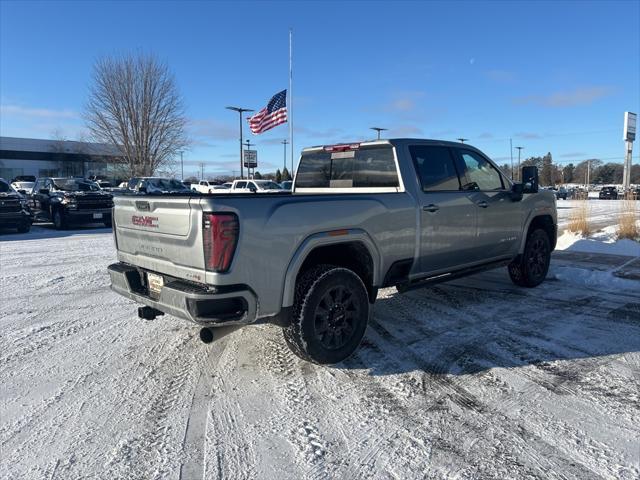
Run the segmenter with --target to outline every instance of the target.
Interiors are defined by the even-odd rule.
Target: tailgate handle
[[[429,212],[435,212],[439,210],[439,208],[437,205],[433,204],[428,204],[430,205],[423,206],[423,210]]]
[[[145,201],[136,201],[135,204],[137,209],[141,211],[150,211],[150,206],[149,202]]]

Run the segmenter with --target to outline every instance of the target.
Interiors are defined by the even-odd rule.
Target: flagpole
[[[293,125],[292,102],[292,30],[290,27],[289,34],[289,96],[288,107],[289,129],[289,141],[291,148],[290,150],[291,154],[291,170],[290,174],[293,179],[294,165],[294,154],[293,131]]]

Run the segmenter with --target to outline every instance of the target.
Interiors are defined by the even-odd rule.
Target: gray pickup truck
[[[286,342],[297,355],[312,362],[327,364],[341,361],[356,350],[362,338],[379,288],[395,286],[400,292],[464,276],[494,267],[507,266],[512,281],[522,287],[535,287],[545,279],[558,233],[554,192],[538,190],[535,167],[523,168],[524,183],[513,183],[483,153],[468,144],[418,139],[396,139],[308,148],[303,151],[292,192],[261,194],[122,195],[115,197],[113,220],[118,262],[109,266],[113,290],[144,305],[137,310],[141,318],[152,319],[165,313],[200,324],[200,337],[206,343],[243,325],[269,321],[282,327]]]

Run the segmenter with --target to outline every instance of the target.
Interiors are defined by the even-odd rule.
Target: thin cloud
[[[41,108],[36,108],[24,107],[19,105],[9,104],[2,104],[0,107],[0,115],[5,116],[13,116],[35,118],[58,119],[79,119],[80,115],[76,112],[71,110],[60,110]]]
[[[387,132],[382,132],[381,135],[388,137],[401,137],[422,136],[424,133],[422,129],[418,127],[410,125],[402,125],[392,128]],[[387,133],[387,135],[383,134]]]
[[[512,71],[496,69],[489,70],[483,73],[490,80],[499,83],[509,83],[513,82],[516,78],[516,74]]]
[[[399,92],[395,94],[393,99],[384,106],[384,110],[388,112],[399,113],[408,113],[416,110],[418,103],[424,96],[424,92],[420,91],[410,91],[406,92]]]
[[[239,130],[237,124],[232,125],[215,119],[191,119],[189,123],[189,128],[192,135],[198,137],[204,137],[216,140],[227,140],[238,139],[239,135]]]
[[[529,139],[539,139],[543,137],[539,134],[531,132],[520,132],[513,135],[518,138]]]
[[[613,87],[603,86],[597,86],[593,87],[581,87],[570,91],[558,92],[548,95],[533,95],[514,98],[514,103],[523,105],[532,104],[546,107],[557,108],[589,105],[602,98],[612,95],[614,91]]]
[[[567,158],[582,157],[587,155],[586,153],[582,152],[572,152],[568,153],[560,154],[559,157],[563,158]]]
[[[490,139],[494,138],[494,135],[488,132],[483,132],[477,137],[480,139]]]

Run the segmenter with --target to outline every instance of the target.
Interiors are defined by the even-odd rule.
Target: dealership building
[[[113,175],[114,167],[122,161],[118,149],[112,145],[84,142],[7,137],[0,137],[0,177],[9,181],[19,175],[32,175],[36,177],[55,177],[103,175],[110,179]]]

